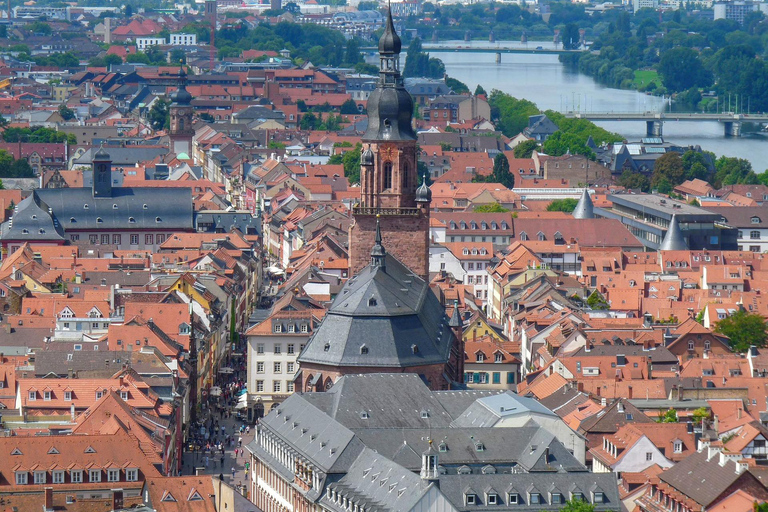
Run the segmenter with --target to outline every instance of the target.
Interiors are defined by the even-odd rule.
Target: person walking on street
[[[238,437],[238,446],[241,447],[242,447],[242,437]]]
[[[232,477],[234,480],[236,472],[236,468],[234,466],[234,464],[231,470],[232,474]]]

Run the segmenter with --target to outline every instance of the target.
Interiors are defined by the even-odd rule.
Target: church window
[[[179,118],[178,125],[179,130],[184,130],[185,125],[184,124],[184,118],[182,117],[183,118]]]
[[[404,165],[403,163],[403,188],[404,190],[408,190],[410,186],[409,166],[406,162]]]
[[[391,162],[384,162],[384,175],[383,179],[384,179],[383,187],[385,190],[392,188],[392,166]]]

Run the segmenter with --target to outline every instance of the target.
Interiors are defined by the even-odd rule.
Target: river
[[[648,95],[632,90],[613,89],[600,85],[590,77],[568,69],[559,62],[557,55],[502,54],[501,63],[495,63],[495,53],[466,53],[434,52],[433,56],[440,58],[445,64],[447,74],[467,84],[472,91],[479,83],[487,91],[498,89],[513,96],[531,100],[544,110],[550,109],[559,111],[630,112],[660,111],[669,107],[662,98]],[[768,169],[768,138],[765,134],[747,133],[738,138],[726,138],[723,133],[723,126],[717,122],[676,122],[666,121],[663,126],[663,139],[682,145],[697,145],[718,155],[746,158],[751,162],[755,171],[759,173]],[[632,142],[646,136],[646,122],[636,121],[604,122],[596,123],[611,131],[621,134]],[[493,47],[492,43],[455,41],[444,43],[460,46],[471,46]],[[529,46],[552,47],[552,42],[529,42]],[[501,42],[502,46],[522,46],[518,43]]]

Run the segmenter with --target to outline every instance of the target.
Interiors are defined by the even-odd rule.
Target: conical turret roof
[[[595,218],[593,206],[588,189],[584,189],[583,193],[576,206],[572,214],[574,218],[579,219],[590,219]]]
[[[688,246],[683,235],[676,217],[676,214],[673,214],[670,224],[659,248],[660,251],[688,250]]]

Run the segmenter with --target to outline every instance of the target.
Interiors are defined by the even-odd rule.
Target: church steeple
[[[375,242],[371,252],[371,265],[374,266],[379,267],[383,270],[386,270],[385,260],[386,252],[384,246],[383,248],[379,216],[377,214],[376,223],[376,229]]]
[[[413,130],[412,125],[413,102],[409,93],[405,90],[402,77],[400,73],[400,61],[401,41],[395,30],[390,8],[388,14],[384,32],[379,41],[380,65],[379,80],[375,89],[371,94],[367,102],[368,116],[368,128],[362,140],[379,141],[384,140],[391,141],[416,140],[416,135]]]

